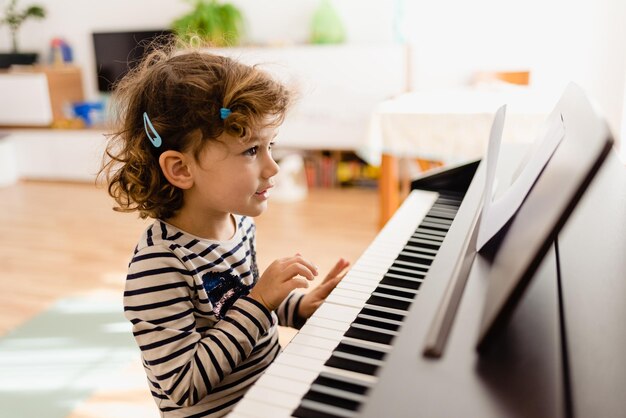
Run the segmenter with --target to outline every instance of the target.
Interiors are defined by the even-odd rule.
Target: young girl
[[[341,258],[322,283],[306,295],[292,291],[306,286],[318,273],[314,264],[298,254],[276,260],[260,276],[256,265],[254,216],[264,213],[278,167],[269,152],[290,101],[289,91],[257,68],[244,65],[228,58],[195,51],[169,52],[153,51],[139,67],[125,77],[115,90],[121,126],[107,147],[108,160],[103,169],[107,179],[109,192],[124,212],[137,211],[142,218],[150,217],[156,220],[141,237],[129,266],[124,297],[124,309],[140,349],[151,392],[163,417],[220,417],[231,410],[279,353],[277,324],[300,328],[342,278],[348,263]]]

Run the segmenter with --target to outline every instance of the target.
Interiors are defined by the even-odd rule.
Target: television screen
[[[161,36],[165,36],[164,41],[168,40],[172,36],[172,32],[167,30],[154,30],[150,31],[116,32],[109,32],[93,33],[93,41],[96,63],[98,86],[100,92],[111,92],[115,82],[121,78],[131,69],[140,62],[146,53],[153,40]]]

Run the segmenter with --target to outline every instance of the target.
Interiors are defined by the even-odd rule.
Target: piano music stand
[[[613,140],[604,120],[597,116],[582,90],[574,84],[570,84],[557,104],[552,115],[562,115],[565,127],[565,136],[513,219],[495,255],[489,277],[489,286],[482,317],[477,348],[479,352],[484,352],[491,344],[495,336],[506,324],[548,250],[609,153]]]

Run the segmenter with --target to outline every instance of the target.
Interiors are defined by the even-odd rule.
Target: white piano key
[[[273,376],[265,373],[255,382],[254,386],[260,386],[275,390],[278,397],[282,392],[302,397],[310,388],[310,383],[299,382],[289,379],[277,376]]]
[[[288,408],[285,408],[258,401],[254,399],[250,399],[244,398],[245,402],[240,402],[235,409],[235,413],[246,416],[264,418],[268,417],[277,418],[290,417],[293,410]]]
[[[344,278],[337,286],[338,288],[345,289],[358,292],[369,294],[377,287],[377,283],[367,285],[360,283],[361,284],[354,283]]]
[[[307,320],[306,324],[313,325],[319,327],[331,329],[344,332],[348,329],[349,323],[338,321],[333,319],[329,319],[323,318],[316,316],[312,316]]]
[[[382,267],[374,268],[360,265],[353,268],[352,273],[356,275],[365,279],[369,278],[374,279],[379,279],[384,275],[387,269],[394,263],[390,262]]]
[[[331,294],[327,297],[326,301],[337,304],[355,308],[363,308],[363,302],[359,300],[351,298],[344,297],[342,296]]]
[[[335,304],[325,301],[325,303],[320,306],[313,315],[312,318],[316,317],[335,320],[337,321],[349,323],[353,321],[357,314],[359,313],[360,309],[353,308]]]
[[[290,344],[299,344],[313,347],[329,351],[330,353],[337,346],[337,342],[331,340],[298,333],[292,340]]]
[[[330,356],[333,350],[325,350],[313,347],[302,345],[297,343],[291,342],[283,351],[280,355],[287,354],[291,354],[304,357],[308,357],[321,360],[327,360]]]
[[[313,371],[319,373],[321,370],[326,360],[327,359],[317,359],[309,357],[305,357],[283,352],[276,358],[275,363],[290,366],[304,370]]]
[[[320,374],[316,371],[312,371],[299,368],[280,363],[278,359],[267,369],[265,373],[270,375],[275,376],[281,377],[310,385],[310,383]]]
[[[350,274],[345,277],[342,281],[347,279],[350,281],[358,281],[366,283],[376,282],[380,281],[381,277],[384,275],[387,270],[381,273],[369,271],[363,271],[355,270],[350,272]]]
[[[383,276],[382,275],[375,280],[369,279],[363,279],[357,276],[353,276],[344,278],[340,283],[351,284],[359,286],[371,288],[375,288],[379,283]]]
[[[340,331],[324,328],[319,327],[306,323],[299,331],[300,334],[312,336],[314,337],[323,338],[338,342],[342,338],[345,331]]]
[[[371,265],[383,265],[394,259],[397,255],[397,252],[400,251],[406,242],[406,241],[401,245],[396,248],[382,247],[372,247],[365,251],[357,261],[360,263],[365,263]],[[389,252],[389,254],[384,254],[384,252]],[[353,264],[356,265],[357,263]]]
[[[335,288],[331,293],[334,295],[348,298],[352,298],[363,302],[368,299],[370,295],[355,291],[339,288]]]
[[[375,279],[370,279],[368,278],[364,279],[355,275],[349,277],[345,277],[340,283],[350,284],[359,285],[357,286],[367,287],[371,289],[375,288],[379,283],[383,276],[381,276]]]
[[[389,260],[382,263],[375,263],[366,259],[361,259],[355,263],[353,269],[351,269],[355,271],[368,272],[372,274],[382,274],[386,269],[391,264],[393,260]]]
[[[287,409],[293,412],[297,408],[300,403],[301,399],[304,394],[300,395],[300,396],[282,392],[277,392],[270,388],[260,386],[255,384],[245,395],[247,399],[251,399],[279,407]]]

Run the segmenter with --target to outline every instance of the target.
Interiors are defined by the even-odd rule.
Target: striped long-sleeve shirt
[[[259,277],[255,256],[255,226],[251,218],[236,216],[235,220],[237,227],[235,235],[229,241],[211,241],[192,236],[158,219],[145,231],[130,262],[124,297],[125,316],[132,322],[134,335],[139,347],[151,392],[163,417],[209,417],[226,415],[280,352],[276,324],[299,328],[303,322],[296,314],[302,297],[301,293],[291,293],[274,313],[247,296]]]

